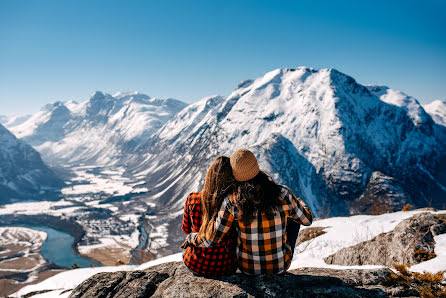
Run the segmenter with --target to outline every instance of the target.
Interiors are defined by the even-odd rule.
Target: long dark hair
[[[197,241],[200,242],[201,239],[206,238],[210,238],[214,230],[215,222],[219,210],[225,197],[233,191],[233,186],[235,181],[233,176],[229,157],[221,156],[215,159],[209,168],[206,175],[205,182],[201,195],[202,220],[202,224],[198,233]]]
[[[279,198],[281,190],[280,186],[276,184],[270,176],[261,170],[253,179],[243,182],[237,182],[234,191],[234,197],[239,213],[238,217],[244,224],[250,224],[253,220],[255,215],[259,213],[264,213],[268,219],[272,219],[275,212],[281,204],[281,202]]]

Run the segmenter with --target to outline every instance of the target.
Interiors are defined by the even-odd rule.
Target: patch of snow
[[[428,272],[435,273],[441,271],[446,271],[446,234],[439,234],[441,235],[434,236],[435,246],[434,250],[436,257],[427,261],[414,265],[409,268],[411,271],[422,272],[426,271]]]
[[[440,125],[445,126],[446,126],[446,101],[438,100],[436,100],[428,104],[423,105],[423,107],[428,114],[430,114],[434,121],[435,122]]]
[[[10,244],[21,245],[29,247],[34,250],[38,250],[46,239],[47,237],[46,232],[31,229],[22,227],[0,227],[0,246],[4,246]]]
[[[148,250],[151,250],[156,251],[163,247],[166,247],[167,245],[168,232],[167,228],[168,224],[163,224],[158,226],[152,227],[152,229],[150,232],[148,241]]]
[[[182,261],[182,253],[179,253],[175,254],[164,257],[154,260],[148,262],[138,266],[133,270],[144,270],[151,267],[164,263],[171,262],[177,262]]]
[[[358,266],[345,266],[326,264],[323,259],[343,248],[355,245],[361,242],[366,241],[371,239],[379,234],[391,231],[402,221],[414,215],[426,211],[412,211],[404,212],[400,212],[390,213],[375,216],[373,215],[361,215],[346,217],[335,217],[314,221],[311,227],[327,227],[323,230],[327,233],[297,245],[295,251],[290,269],[306,267],[317,267],[341,269],[352,268],[376,268],[381,266],[370,265]],[[439,271],[436,269],[446,270],[446,262],[443,262],[444,254],[440,253],[440,258],[435,258],[430,261],[437,266],[423,265],[425,262],[413,266],[412,268],[422,268],[426,270],[430,268]],[[438,248],[435,246],[435,252],[440,249],[446,248],[443,237],[446,233],[435,238],[442,236]],[[446,213],[446,211],[439,211],[431,213]],[[302,230],[310,227],[301,226]]]
[[[80,268],[63,272],[53,276],[37,284],[27,286],[10,296],[13,297],[20,297],[27,294],[31,292],[42,290],[56,290],[61,291],[61,289],[65,290],[73,289],[84,280],[92,276],[97,273],[104,272],[108,272],[125,271],[134,270],[136,266],[127,265],[123,266],[110,266],[106,267],[84,268]],[[46,292],[44,297],[48,297]]]

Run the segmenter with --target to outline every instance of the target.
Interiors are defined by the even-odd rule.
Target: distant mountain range
[[[125,93],[118,93],[113,96],[99,92],[95,92],[90,99],[81,103],[71,102],[58,102],[46,105],[41,111],[31,116],[6,123],[7,127],[18,137],[30,144],[41,153],[44,160],[51,165],[70,165],[82,163],[97,165],[116,164],[123,156],[150,137],[168,120],[187,105],[183,102],[172,99],[156,99],[137,92]]]
[[[288,185],[320,215],[334,215],[356,213],[377,213],[398,210],[408,203],[418,206],[430,205],[443,208],[446,201],[446,135],[444,102],[433,102],[424,109],[417,100],[401,92],[382,86],[362,86],[350,77],[333,69],[316,69],[300,67],[274,70],[257,79],[244,81],[226,98],[219,96],[208,97],[188,106],[180,101],[154,99],[140,93],[121,93],[113,96],[97,92],[84,103],[60,102],[46,106],[42,111],[28,118],[8,122],[7,126],[16,136],[29,143],[42,154],[43,159],[52,165],[75,165],[80,163],[93,165],[108,164],[125,166],[130,174],[146,176],[150,195],[146,199],[175,212],[180,210],[188,192],[200,190],[207,169],[212,159],[220,155],[229,155],[237,148],[248,147],[258,156],[262,167],[279,182]]]

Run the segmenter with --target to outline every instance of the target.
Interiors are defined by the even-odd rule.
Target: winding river
[[[82,257],[76,254],[72,248],[74,237],[67,233],[59,230],[54,229],[50,227],[41,225],[21,224],[13,226],[19,226],[41,231],[48,233],[45,241],[42,246],[41,251],[42,256],[49,262],[63,267],[70,268],[75,264],[82,268],[92,265],[98,266],[99,264],[85,257]]]

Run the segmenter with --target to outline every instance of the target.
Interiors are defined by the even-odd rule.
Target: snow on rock
[[[101,272],[105,272],[126,271],[135,269],[136,266],[130,266],[110,266],[106,267],[86,268],[80,268],[63,272],[58,274],[43,281],[37,284],[27,286],[10,296],[15,297],[20,297],[28,293],[37,291],[42,290],[57,290],[57,295],[58,294],[61,293],[61,289],[66,290],[70,290],[74,288],[84,280],[97,273]],[[44,297],[50,297],[51,294],[55,295],[56,293],[44,293]]]
[[[428,104],[423,105],[424,108],[427,113],[430,114],[434,121],[438,124],[444,126],[446,126],[446,101],[438,100],[436,100]]]
[[[142,270],[164,263],[173,262],[177,262],[182,261],[182,253],[178,253],[176,254],[170,255],[165,257],[159,258],[155,260],[147,262],[135,268],[134,270]]]
[[[412,271],[421,272],[425,271],[434,273],[440,271],[446,271],[446,234],[442,234],[434,237],[435,245],[435,251],[436,257],[430,260],[411,266],[410,269]]]
[[[335,217],[314,221],[311,227],[324,227],[326,233],[296,246],[293,262],[290,268],[313,267],[342,268],[351,266],[329,265],[323,260],[330,255],[343,248],[355,245],[361,242],[369,240],[381,233],[392,231],[401,221],[423,211],[416,211],[402,212],[388,213],[376,216],[370,215],[360,215],[345,217]],[[301,226],[302,231],[310,227]]]
[[[314,221],[311,227],[302,227],[301,231],[313,227],[323,227],[326,233],[296,246],[295,252],[290,270],[295,268],[312,267],[318,267],[338,269],[357,268],[369,268],[367,269],[382,267],[381,265],[346,266],[338,265],[330,265],[325,263],[324,259],[343,248],[353,246],[361,242],[370,240],[379,234],[388,232],[394,229],[402,221],[422,212],[427,212],[424,210],[414,210],[416,211],[389,213],[376,216],[368,215],[359,215],[347,217],[336,217]],[[439,271],[446,271],[445,253],[446,247],[445,234],[434,236],[435,244],[434,252],[438,255],[433,259],[416,264],[410,267],[411,271],[423,272],[424,271],[435,273]],[[446,214],[445,210],[430,213],[434,214]]]

